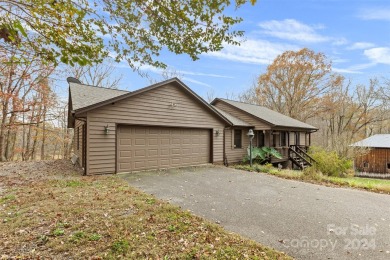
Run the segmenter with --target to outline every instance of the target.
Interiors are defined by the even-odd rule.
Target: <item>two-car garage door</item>
[[[125,172],[154,169],[168,168],[201,164],[210,163],[211,143],[211,130],[207,129],[171,128],[166,127],[144,126],[125,126],[123,125],[118,127],[117,146],[117,172]]]

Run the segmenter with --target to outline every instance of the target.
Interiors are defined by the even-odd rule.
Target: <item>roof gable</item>
[[[218,108],[219,107],[211,106],[216,110],[223,116],[231,122],[233,126],[246,126],[251,127],[252,125],[230,114]]]
[[[351,146],[355,147],[380,148],[390,148],[390,134],[376,134],[378,135],[374,135],[362,140],[350,145]]]
[[[173,78],[168,80],[142,88],[132,92],[102,88],[90,86],[74,83],[69,83],[71,89],[75,89],[81,85],[81,89],[86,86],[89,87],[82,90],[77,90],[76,100],[83,105],[75,106],[74,99],[72,91],[70,91],[70,95],[74,113],[83,113],[106,105],[115,102],[128,98],[129,98],[148,91],[173,83],[181,87],[185,91],[192,97],[194,98],[207,108],[209,112],[213,113],[215,115],[221,120],[231,126],[231,122],[221,114],[203,99],[194,92],[187,86],[181,81],[177,78]],[[93,94],[89,98],[90,91],[95,91],[99,88],[98,93]],[[82,101],[85,97],[87,100]]]
[[[315,127],[300,121],[277,112],[262,106],[254,105],[236,101],[228,100],[229,99],[215,98],[210,104],[215,104],[219,101],[224,102],[236,108],[249,114],[274,126],[279,127],[285,127],[298,128],[314,130],[319,130]]]

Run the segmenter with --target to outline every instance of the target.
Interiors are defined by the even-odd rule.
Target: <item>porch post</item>
[[[286,146],[290,147],[290,131],[287,131],[287,141],[288,145]]]

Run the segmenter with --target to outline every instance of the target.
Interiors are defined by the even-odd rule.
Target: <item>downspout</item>
[[[223,131],[223,158],[224,166],[228,167],[228,160],[226,154],[226,133],[225,135],[226,129],[230,129],[230,127],[228,128],[224,128]]]
[[[84,130],[83,132],[84,136],[83,141],[83,160],[84,170],[83,175],[87,175],[87,127],[88,129],[87,124],[87,122],[85,122],[83,130]]]

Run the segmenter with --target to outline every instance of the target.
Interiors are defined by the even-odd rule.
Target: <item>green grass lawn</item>
[[[334,177],[326,176],[318,174],[306,174],[302,171],[294,170],[279,170],[275,168],[269,166],[261,165],[256,165],[256,164],[251,167],[248,165],[238,165],[231,166],[235,168],[248,171],[257,172],[261,172],[284,178],[298,180],[317,184],[326,185],[349,187],[362,189],[374,192],[390,194],[390,180],[382,179],[365,178],[348,176],[344,177]]]
[[[68,162],[48,162],[22,163],[18,165],[4,164],[0,165],[0,245],[1,259],[36,259],[40,258],[59,259],[230,259],[291,259],[289,256],[227,231],[215,224],[131,187],[123,180],[116,176],[80,176]]]

